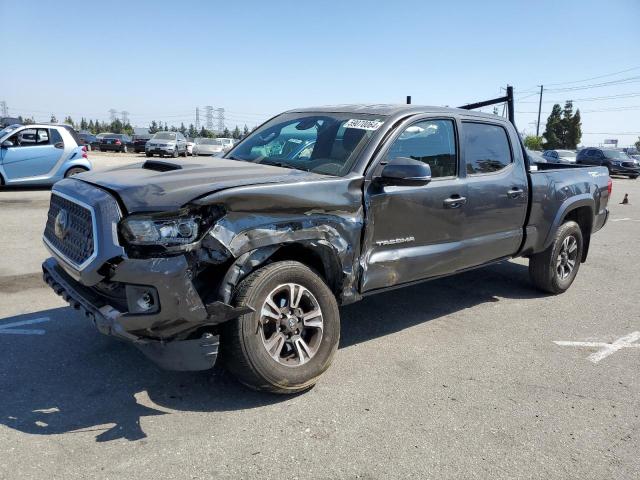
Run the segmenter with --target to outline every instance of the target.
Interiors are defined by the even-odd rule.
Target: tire
[[[254,272],[241,282],[236,291],[234,304],[252,307],[255,311],[225,323],[221,338],[222,355],[229,370],[244,384],[251,388],[275,393],[290,394],[307,390],[315,384],[320,376],[330,365],[338,347],[340,332],[340,319],[336,300],[330,289],[318,275],[303,264],[293,261],[283,261],[270,264]],[[298,319],[297,327],[291,327],[291,322],[296,322],[295,316],[286,317],[282,313],[279,320],[263,314],[263,308],[273,312],[278,311],[267,307],[266,300],[280,297],[280,310],[287,307],[291,283],[295,285],[299,316],[312,311],[320,312],[319,316],[308,318],[305,323]],[[270,341],[274,346],[270,354],[267,345]],[[312,326],[311,323],[319,323],[322,327]],[[277,336],[280,341],[273,343]]]
[[[151,157],[154,155],[151,153],[147,152],[145,153],[146,157]]]
[[[553,294],[563,293],[570,287],[576,276],[580,266],[584,246],[582,232],[578,224],[573,221],[568,221],[558,228],[553,242],[545,251],[531,256],[529,264],[529,274],[534,285],[541,290]],[[571,250],[568,255],[563,258],[563,253],[571,249],[575,241],[575,250]],[[569,262],[573,260],[573,267]]]
[[[101,151],[99,152],[103,152],[106,151],[102,148],[98,149]]]
[[[638,177],[638,175],[630,175],[629,178],[633,180],[637,179]]]
[[[72,167],[65,173],[64,177],[67,178],[74,176],[74,175],[88,171],[87,169],[80,167]]]
[[[126,145],[124,146],[123,146],[121,151],[123,152],[121,153],[127,153],[128,151],[128,149]]]
[[[176,149],[173,151],[172,156],[173,158],[177,158],[179,154],[177,146]]]

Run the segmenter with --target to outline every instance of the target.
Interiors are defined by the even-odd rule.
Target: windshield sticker
[[[384,122],[376,120],[349,119],[344,125],[344,128],[360,129],[374,131],[378,129]]]

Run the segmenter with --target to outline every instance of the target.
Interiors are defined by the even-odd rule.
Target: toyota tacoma
[[[612,183],[605,167],[530,163],[514,125],[501,117],[461,109],[400,105],[354,105],[291,110],[270,119],[220,158],[146,162],[109,171],[84,173],[55,184],[43,239],[52,256],[43,263],[44,280],[73,307],[93,321],[100,332],[130,341],[163,368],[181,370],[211,369],[218,356],[242,382],[253,388],[283,393],[299,392],[313,385],[330,364],[338,346],[340,334],[339,307],[375,293],[476,268],[515,257],[528,257],[531,282],[543,291],[558,295],[570,287],[587,256],[592,235],[606,223]],[[305,155],[294,154],[304,146]]]

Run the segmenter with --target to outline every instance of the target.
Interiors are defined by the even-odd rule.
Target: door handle
[[[54,144],[54,147],[58,149],[63,149],[64,147],[64,146],[63,142],[58,142]]]
[[[520,197],[524,194],[523,190],[517,187],[513,188],[507,192],[508,198],[515,199]]]
[[[466,204],[467,200],[466,197],[462,197],[456,194],[448,198],[443,201],[444,208],[452,209],[456,209]]]

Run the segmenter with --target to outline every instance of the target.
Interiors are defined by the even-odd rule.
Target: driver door
[[[411,122],[400,128],[399,132],[386,151],[381,155],[382,161],[373,171],[378,175],[384,163],[399,157],[406,157],[428,163],[431,168],[432,180],[424,186],[403,186],[385,185],[373,179],[366,192],[368,208],[365,246],[365,264],[360,291],[365,292],[450,273],[459,269],[462,232],[467,191],[463,172],[459,169],[460,157],[458,148],[456,121],[451,118],[427,118]]]

